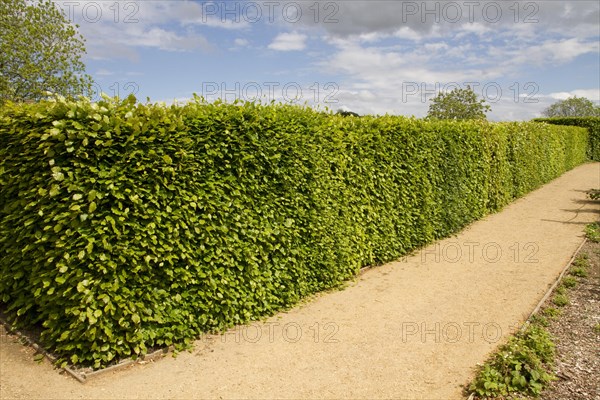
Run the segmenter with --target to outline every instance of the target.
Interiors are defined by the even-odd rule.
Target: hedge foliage
[[[544,122],[557,125],[576,126],[587,128],[589,132],[588,159],[596,161],[600,161],[600,117],[556,117],[554,118],[542,118],[533,120],[537,122]]]
[[[394,260],[420,246],[450,234],[585,161],[588,136],[586,129],[533,123],[439,122],[392,116],[347,118],[289,105],[230,104],[195,102],[182,106],[141,105],[132,97],[122,100],[105,98],[97,103],[58,100],[36,104],[8,105],[0,114],[0,305],[17,326],[42,326],[42,343],[68,363],[98,367],[166,345],[184,345],[203,332],[218,330],[276,312],[315,292],[330,288],[355,275],[360,267]]]

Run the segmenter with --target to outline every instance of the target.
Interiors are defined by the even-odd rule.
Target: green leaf
[[[53,185],[50,190],[49,193],[50,196],[53,197],[57,196],[60,192],[60,187],[56,185]]]
[[[135,324],[139,324],[140,322],[140,318],[138,314],[132,314],[132,320]]]

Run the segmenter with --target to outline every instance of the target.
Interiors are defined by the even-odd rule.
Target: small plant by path
[[[592,224],[588,224],[585,229],[586,236],[587,236],[589,240],[595,243],[596,243],[600,242],[600,223],[597,222]]]
[[[479,397],[493,397],[504,396],[515,393],[539,395],[546,384],[555,378],[549,367],[554,357],[555,347],[547,330],[539,322],[530,324],[525,330],[516,334],[504,345],[484,364],[476,378],[469,388]]]
[[[595,243],[600,242],[600,222],[596,222],[591,224],[586,225],[585,230],[586,237],[591,241]],[[600,200],[600,189],[592,189],[588,191],[588,197],[593,200]]]

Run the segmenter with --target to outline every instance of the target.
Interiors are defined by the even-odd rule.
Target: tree
[[[348,110],[340,109],[335,113],[338,115],[340,115],[346,117],[348,116],[359,117],[360,115],[354,112]]]
[[[26,101],[37,101],[45,97],[47,91],[71,98],[80,95],[91,95],[92,78],[85,74],[85,66],[80,58],[85,52],[84,40],[77,30],[78,26],[72,25],[61,10],[50,0],[0,0],[0,104],[8,100],[19,102]]]
[[[596,116],[600,116],[600,106],[596,106],[592,101],[586,98],[576,96],[556,102],[544,110],[542,113],[545,117],[577,117]]]
[[[485,103],[484,99],[479,100],[475,92],[468,85],[466,89],[456,88],[449,92],[440,92],[436,97],[432,99],[432,103],[429,108],[427,118],[434,119],[456,119],[460,120],[467,119],[486,119],[485,113],[491,111],[491,107]]]

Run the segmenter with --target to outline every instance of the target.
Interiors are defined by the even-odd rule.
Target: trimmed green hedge
[[[25,105],[8,105],[0,114],[0,304],[13,323],[22,326],[42,326],[42,342],[65,362],[100,367],[158,346],[184,345],[200,334],[269,315],[315,292],[330,288],[355,275],[360,267],[391,261],[427,243],[450,234],[585,161],[588,136],[586,129],[532,123],[438,122],[391,116],[346,118],[288,105],[208,104],[199,101],[183,106],[139,105],[133,97],[120,101],[105,99],[97,103],[57,101]]]
[[[556,125],[577,126],[587,128],[589,132],[588,159],[595,161],[600,161],[600,117],[556,117],[554,118],[542,118],[533,120],[536,122],[544,122]]]

